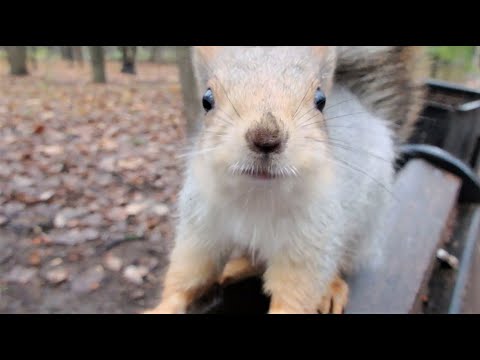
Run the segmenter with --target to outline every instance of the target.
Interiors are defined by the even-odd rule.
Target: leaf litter
[[[90,84],[90,67],[73,67],[61,61],[40,62],[30,76],[18,78],[9,76],[6,64],[0,60],[0,251],[0,283],[5,284],[0,295],[0,313],[45,312],[82,313],[86,312],[131,313],[153,305],[158,299],[161,275],[165,269],[174,234],[172,213],[181,182],[180,164],[177,157],[184,147],[185,127],[176,66],[140,63],[137,76],[121,75],[119,63],[107,63],[108,85]]]

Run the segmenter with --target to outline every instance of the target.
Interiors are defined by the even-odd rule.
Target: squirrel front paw
[[[142,313],[144,314],[186,314],[187,302],[184,295],[183,297],[181,293],[174,296],[170,296],[162,301],[159,305],[152,309],[147,310]]]
[[[318,311],[322,314],[343,314],[348,301],[349,288],[347,283],[340,277],[336,276],[334,280],[331,283],[326,295],[323,296],[318,307]]]
[[[225,266],[223,271],[218,281],[220,285],[224,286],[242,280],[251,276],[258,275],[261,273],[261,269],[257,266],[253,265],[249,258],[245,257],[242,257],[230,260]]]

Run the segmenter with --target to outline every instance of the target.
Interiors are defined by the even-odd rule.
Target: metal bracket
[[[480,179],[470,166],[448,152],[436,146],[421,144],[407,144],[399,146],[399,150],[401,155],[397,164],[401,167],[409,160],[413,158],[420,158],[429,162],[440,169],[447,171],[461,178],[462,182],[462,186],[459,196],[459,202],[464,203],[480,203]]]

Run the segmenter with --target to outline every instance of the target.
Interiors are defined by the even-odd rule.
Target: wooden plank
[[[480,313],[480,283],[479,279],[480,273],[480,243],[478,239],[480,235],[480,207],[476,206],[468,220],[470,220],[464,236],[465,245],[460,258],[460,265],[449,311],[450,314],[469,313]]]
[[[465,299],[464,305],[462,309],[462,313],[471,314],[480,314],[480,241],[477,239],[472,261],[473,263],[470,271],[470,275],[466,294]]]
[[[458,269],[451,267],[443,261],[436,260],[428,285],[428,301],[424,303],[423,312],[427,314],[444,314],[448,313],[451,306],[452,296],[456,282],[458,273]],[[473,211],[476,207],[471,204],[457,204],[454,218],[452,224],[452,235],[440,247],[459,260],[464,250],[465,246],[466,235],[471,222]]]
[[[377,270],[365,270],[358,273],[348,281],[351,288],[350,302],[345,313],[410,313],[419,311],[420,304],[418,296],[420,292],[426,285],[428,281],[437,249],[450,213],[456,202],[461,183],[459,178],[436,168],[423,160],[411,160],[401,172],[394,186],[393,192],[398,201],[394,201],[387,213],[387,223],[388,235],[385,245],[386,261]]]

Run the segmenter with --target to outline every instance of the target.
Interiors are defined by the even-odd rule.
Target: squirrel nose
[[[246,135],[247,142],[251,150],[258,153],[269,154],[275,152],[280,152],[282,147],[283,140],[279,130],[278,129],[272,130],[259,127],[261,128],[257,128],[249,130]]]
[[[273,138],[275,139],[270,139],[265,141],[260,139],[253,142],[254,148],[255,146],[256,151],[261,152],[266,154],[277,151],[280,147],[282,141],[278,138]]]

